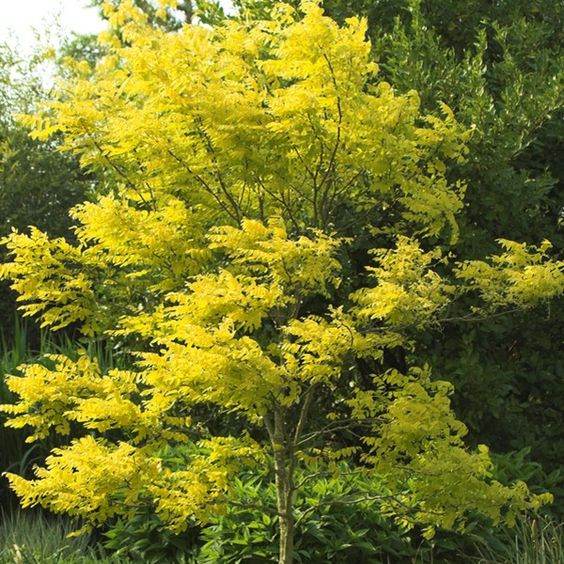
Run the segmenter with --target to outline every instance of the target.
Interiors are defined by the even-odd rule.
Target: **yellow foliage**
[[[476,452],[470,452],[465,448],[462,440],[466,432],[465,426],[455,418],[450,406],[449,396],[453,387],[444,381],[431,382],[429,369],[412,371],[407,376],[393,373],[384,377],[390,385],[390,376],[397,387],[387,406],[382,411],[375,428],[376,437],[367,436],[363,441],[371,449],[363,455],[365,462],[386,475],[392,490],[405,492],[400,498],[392,498],[385,505],[391,514],[398,516],[404,527],[416,522],[428,523],[427,538],[433,537],[435,527],[464,529],[468,512],[477,510],[497,524],[503,521],[512,525],[517,514],[530,509],[536,509],[552,500],[551,494],[532,495],[525,484],[520,481],[508,488],[492,478],[492,466],[487,447],[480,444]],[[363,404],[370,406],[370,399]]]
[[[376,286],[362,289],[356,292],[352,297],[358,305],[356,313],[361,319],[385,321],[388,325],[403,326],[422,326],[433,322],[436,316],[450,301],[453,288],[436,272],[431,267],[442,259],[439,249],[426,254],[415,241],[401,236],[397,238],[396,249],[377,249],[373,251],[381,266],[369,269],[376,282]]]
[[[457,273],[458,277],[468,283],[470,289],[476,289],[485,302],[487,306],[494,307],[511,305],[526,308],[532,307],[542,302],[564,293],[564,261],[549,260],[548,254],[551,244],[547,241],[543,241],[538,247],[501,239],[498,243],[506,250],[502,254],[489,257],[489,262],[476,260],[460,264]]]
[[[194,24],[171,34],[151,27],[132,0],[102,7],[114,31],[101,38],[109,53],[93,69],[74,63],[72,76],[38,116],[25,118],[39,139],[60,132],[66,149],[79,155],[83,166],[103,170],[113,192],[72,209],[77,241],[52,240],[35,228],[27,235],[15,232],[3,240],[12,259],[0,268],[0,278],[11,280],[24,314],[39,317],[42,326],[55,330],[74,325],[86,336],[125,344],[137,352],[132,370],[104,370],[83,351],[75,360],[57,354],[19,369],[6,383],[19,400],[1,408],[10,415],[9,426],[32,428],[31,441],[75,430],[83,437],[52,453],[31,481],[9,474],[10,482],[27,507],[38,504],[100,523],[149,502],[166,525],[180,532],[191,518],[203,523],[228,500],[231,478],[244,467],[273,461],[279,489],[300,461],[328,460],[335,473],[340,459],[360,457],[397,487],[389,509],[414,508],[412,519],[434,526],[460,527],[469,511],[477,509],[497,520],[547,500],[530,495],[523,483],[507,489],[491,479],[487,451],[469,452],[463,445],[465,429],[449,408],[450,385],[432,381],[428,368],[378,373],[387,350],[413,346],[406,333],[436,322],[456,292],[444,273],[449,255],[423,249],[431,241],[455,241],[464,188],[447,182],[445,162],[463,159],[467,136],[445,105],[442,116],[420,116],[417,92],[397,96],[389,84],[375,81],[377,66],[371,61],[365,21],[351,17],[342,28],[324,15],[318,2],[303,2],[299,10],[278,4],[270,21],[230,21],[212,30]],[[475,286],[489,303],[527,305],[562,292],[562,264],[548,261],[546,243],[535,249],[504,241],[507,252],[487,263],[476,261],[460,266],[458,278]],[[375,248],[377,266],[369,269],[369,284],[360,288],[347,275],[354,270],[350,219],[363,223],[351,230],[360,235],[394,235],[395,249]],[[196,416],[204,409],[220,415],[235,411],[263,441],[255,442],[246,433],[212,438]],[[343,421],[359,426],[364,436],[356,445],[332,445],[326,438]],[[163,11],[175,3],[163,0]]]
[[[159,460],[146,456],[142,451],[124,443],[114,446],[106,444],[90,436],[73,441],[70,446],[53,450],[51,455],[47,458],[45,468],[36,468],[35,479],[27,480],[13,474],[6,474],[12,487],[20,497],[25,508],[39,503],[56,512],[63,512],[73,516],[87,517],[92,523],[102,523],[120,513],[119,506],[116,502],[121,492],[125,492],[127,505],[133,506],[145,489],[145,484],[149,481],[153,481],[159,473]]]
[[[372,86],[378,67],[370,58],[370,43],[365,39],[366,21],[351,17],[343,28],[325,16],[317,2],[303,2],[300,13],[279,6],[270,22],[231,21],[212,30],[186,25],[179,33],[167,33],[144,25],[144,15],[128,0],[117,8],[106,6],[111,25],[119,28],[124,43],[105,33],[108,53],[93,70],[83,73],[77,68],[74,78],[63,85],[60,99],[48,102],[43,113],[26,120],[43,139],[56,131],[63,133],[66,148],[79,154],[83,165],[105,170],[147,202],[171,194],[213,213],[215,225],[251,217],[267,218],[281,213],[295,231],[314,227],[326,230],[335,222],[342,202],[374,212],[393,201],[400,205],[406,222],[423,234],[436,236],[447,227],[455,238],[457,229],[454,215],[461,207],[462,187],[447,184],[443,159],[461,159],[467,134],[457,124],[451,111],[444,105],[444,118],[432,116],[419,120],[419,99],[415,91],[400,97],[384,81]]]
[[[80,248],[74,247],[61,238],[52,241],[43,233],[36,228],[32,228],[29,236],[15,232],[1,241],[15,257],[13,262],[0,265],[0,278],[12,278],[12,287],[19,295],[17,300],[24,303],[19,307],[24,316],[42,316],[42,327],[50,326],[55,330],[76,322],[82,322],[83,332],[88,335],[94,334],[99,325],[93,285],[86,272],[73,272],[71,265],[90,262]]]

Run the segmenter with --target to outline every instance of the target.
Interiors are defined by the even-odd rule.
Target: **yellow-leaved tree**
[[[152,28],[130,0],[105,8],[113,29],[102,36],[108,53],[93,69],[80,62],[41,115],[27,118],[39,138],[59,132],[85,167],[102,170],[113,187],[111,193],[73,209],[77,241],[52,240],[36,229],[4,239],[13,259],[0,270],[18,293],[22,311],[53,330],[73,326],[88,338],[130,349],[132,368],[105,371],[83,350],[74,359],[55,354],[42,363],[23,366],[7,382],[19,401],[2,407],[11,415],[8,425],[32,427],[31,442],[54,433],[79,436],[51,454],[32,480],[7,475],[25,507],[37,504],[97,523],[132,512],[143,501],[172,529],[181,531],[194,519],[203,523],[229,501],[230,481],[246,466],[268,471],[276,483],[280,563],[292,563],[296,530],[294,502],[305,479],[295,480],[297,469],[317,468],[338,472],[338,460],[349,460],[357,472],[379,472],[390,488],[381,505],[405,523],[424,523],[430,536],[434,527],[463,528],[470,510],[510,524],[518,512],[545,503],[550,496],[532,496],[523,482],[507,488],[493,479],[486,446],[470,452],[463,443],[465,429],[449,408],[450,384],[432,379],[429,366],[390,368],[385,355],[397,349],[411,350],[414,333],[442,320],[451,301],[466,292],[475,292],[487,307],[528,307],[563,290],[562,264],[549,260],[547,243],[535,248],[504,241],[506,253],[488,260],[455,265],[447,249],[457,236],[456,214],[463,205],[464,186],[448,183],[447,162],[464,157],[465,132],[445,105],[442,117],[420,115],[417,92],[398,97],[389,84],[377,81],[363,20],[350,19],[343,28],[324,15],[317,2],[304,2],[298,12],[282,3],[269,21],[231,21],[213,30],[193,24],[173,33]],[[242,429],[212,437],[197,418],[203,408],[246,421]],[[164,454],[179,445],[193,446],[179,463]],[[336,430],[350,429],[354,443],[335,440]]]

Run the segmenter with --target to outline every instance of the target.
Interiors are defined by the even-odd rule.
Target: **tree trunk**
[[[277,506],[279,521],[279,564],[293,564],[293,557],[295,526],[293,507],[294,501],[293,458],[285,428],[285,422],[281,413],[277,410],[275,417],[273,440],[277,502]]]
[[[277,498],[279,521],[279,532],[280,536],[279,543],[279,564],[293,564],[294,535],[295,532],[294,525],[293,505],[291,497],[287,493],[286,486],[277,482]]]

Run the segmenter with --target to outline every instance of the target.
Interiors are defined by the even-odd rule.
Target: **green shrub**
[[[306,482],[297,500],[296,523],[298,528],[294,556],[296,562],[311,563],[385,562],[410,561],[417,556],[418,551],[409,533],[396,526],[383,515],[376,497],[384,492],[383,487],[377,478],[370,478],[355,473],[343,464],[341,475],[337,477],[320,475],[317,479]],[[220,562],[227,564],[243,562],[255,564],[275,561],[277,557],[278,537],[274,486],[263,477],[246,475],[235,481],[232,502],[224,515],[218,517],[216,522],[204,528],[202,534],[204,543],[197,559],[198,564],[209,564]]]
[[[150,506],[138,509],[136,514],[129,519],[118,519],[104,534],[106,539],[103,543],[104,547],[118,557],[130,558],[134,561],[146,564],[157,564],[161,563],[174,564],[190,563],[198,547],[199,528],[194,525],[182,534],[176,534],[166,527],[155,513]]]
[[[504,484],[509,484],[519,480],[524,480],[535,494],[548,491],[553,494],[555,501],[552,505],[543,507],[542,512],[544,516],[561,521],[564,516],[564,475],[560,467],[550,472],[546,472],[541,464],[530,460],[531,447],[526,447],[520,450],[503,454],[493,454],[492,459],[494,466],[494,477]]]
[[[296,503],[297,532],[294,557],[296,562],[322,564],[375,563],[456,564],[466,562],[507,562],[501,556],[551,542],[560,542],[555,525],[538,517],[513,529],[495,529],[490,523],[476,519],[470,522],[463,534],[438,530],[433,540],[424,540],[420,531],[403,529],[386,516],[379,498],[388,494],[378,477],[361,474],[343,463],[338,474],[321,470],[315,478],[305,482]],[[258,564],[276,561],[278,548],[276,499],[274,485],[265,476],[247,473],[234,480],[231,501],[225,513],[201,529],[195,522],[184,534],[173,534],[159,519],[149,505],[141,508],[129,520],[121,519],[109,527],[104,546],[116,556],[150,564],[162,562],[184,564]],[[496,457],[496,476],[509,483],[517,477],[529,477],[534,483],[547,484],[547,477],[538,464],[527,461],[527,451]],[[170,450],[169,454],[182,464],[185,447]],[[543,564],[549,560],[539,560],[539,564]]]

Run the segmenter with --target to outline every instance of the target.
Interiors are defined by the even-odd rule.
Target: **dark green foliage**
[[[545,471],[541,464],[532,461],[530,456],[531,450],[528,446],[520,450],[501,455],[493,455],[492,460],[494,464],[494,475],[501,483],[506,484],[514,483],[518,479],[526,481],[531,490],[536,493],[550,491],[557,501],[552,505],[542,508],[542,514],[543,518],[551,519],[555,522],[562,522],[563,517],[564,493],[564,473],[561,466],[549,472]]]
[[[57,236],[69,234],[70,220],[66,211],[77,203],[84,200],[86,191],[91,187],[92,181],[85,173],[80,171],[75,161],[63,153],[58,152],[54,144],[41,142],[30,139],[26,130],[15,125],[8,126],[1,132],[0,191],[1,236],[9,233],[12,228],[25,229],[32,225]]]
[[[194,524],[186,533],[177,535],[166,529],[149,507],[139,510],[131,519],[117,521],[106,533],[105,548],[138,561],[205,564],[246,562],[253,563],[276,561],[278,544],[275,487],[265,476],[246,474],[235,481],[233,495],[225,513],[201,529]],[[315,479],[306,482],[297,503],[298,534],[295,549],[295,562],[331,563],[336,562],[382,562],[386,557],[394,561],[413,558],[418,554],[429,553],[430,547],[422,549],[407,532],[394,525],[391,520],[382,515],[376,496],[383,493],[383,487],[376,478],[367,478],[353,472],[347,466],[342,466],[342,476],[332,477],[323,472]]]
[[[469,523],[464,533],[438,531],[432,540],[425,540],[418,530],[405,530],[388,518],[381,505],[388,493],[378,476],[364,474],[344,464],[339,464],[339,471],[317,468],[313,479],[305,480],[296,504],[297,530],[294,561],[306,563],[420,563],[453,564],[461,562],[478,562],[479,554],[505,550],[511,530],[493,528],[491,524],[477,519]],[[248,563],[258,564],[276,561],[278,544],[275,488],[268,476],[247,473],[235,480],[233,494],[225,512],[203,527],[194,524],[183,534],[173,534],[156,516],[149,505],[142,507],[129,519],[116,521],[105,533],[104,547],[116,556],[149,563],[167,562],[182,564]],[[562,480],[558,471],[546,476],[539,464],[526,460],[529,453],[525,450],[513,455],[496,456],[495,477],[509,484],[518,479],[528,479],[536,490],[545,492],[545,484],[555,489],[562,488]],[[191,447],[170,448],[170,461],[177,460],[181,464],[184,456],[191,451]],[[526,524],[521,524],[517,530],[519,534],[526,534]],[[299,475],[298,482],[305,476]]]
[[[322,475],[304,485],[303,493],[298,497],[296,514],[298,527],[294,557],[296,562],[323,564],[340,564],[363,563],[367,564],[418,563],[452,564],[478,562],[481,554],[511,554],[511,529],[495,529],[490,524],[477,519],[469,523],[464,534],[438,531],[432,540],[424,540],[417,530],[406,531],[394,523],[382,510],[380,497],[387,495],[378,477],[359,474],[342,464],[340,475]],[[274,488],[258,475],[241,477],[235,484],[235,496],[225,515],[219,516],[216,522],[202,529],[201,538],[203,544],[194,561],[198,564],[237,563],[259,564],[277,561],[276,513]],[[498,459],[497,473],[509,483],[521,473],[535,480],[543,473],[539,465],[505,457]],[[519,523],[517,534],[527,538],[529,522]],[[513,555],[517,560],[520,553]]]
[[[71,222],[67,212],[70,207],[83,200],[93,187],[93,178],[80,169],[75,158],[58,150],[56,141],[42,142],[31,139],[27,130],[17,122],[18,114],[31,112],[46,94],[43,88],[41,73],[41,61],[39,57],[26,60],[20,58],[7,45],[0,45],[0,236],[4,236],[14,228],[24,229],[31,225],[47,231],[54,236],[68,235]]]
[[[296,503],[297,532],[294,556],[296,562],[321,564],[361,562],[365,563],[430,561],[431,545],[423,543],[413,531],[408,532],[395,525],[382,512],[379,498],[387,493],[377,476],[365,477],[342,464],[339,476],[319,471],[320,476],[305,482]],[[201,564],[245,562],[255,564],[276,561],[278,544],[275,493],[273,484],[260,476],[248,475],[236,480],[233,500],[226,512],[213,523],[202,530],[203,545],[196,561]]]
[[[119,520],[110,527],[103,535],[107,538],[103,543],[104,547],[117,557],[131,558],[131,560],[148,564],[157,564],[165,562],[172,564],[188,562],[192,556],[198,552],[199,528],[194,526],[181,534],[176,534],[169,530],[155,514],[152,508],[148,506],[138,510],[136,514],[126,520]]]
[[[563,241],[558,224],[563,203],[561,188],[562,170],[560,159],[555,158],[562,150],[562,115],[564,100],[563,52],[553,44],[554,30],[523,17],[504,23],[486,20],[473,30],[474,40],[460,53],[444,44],[444,37],[431,29],[421,13],[407,27],[397,21],[393,31],[375,38],[375,49],[386,77],[400,91],[415,89],[420,93],[423,107],[429,111],[436,111],[438,102],[444,101],[453,108],[458,119],[468,127],[475,127],[466,163],[452,169],[450,175],[467,183],[466,208],[460,219],[462,224],[461,237],[458,247],[464,257],[481,256],[490,250],[494,240],[500,237],[533,242],[548,238],[559,247]]]
[[[455,408],[469,428],[472,442],[488,442],[494,451],[519,450],[527,446],[531,448],[532,459],[543,463],[547,472],[560,466],[564,441],[562,430],[563,410],[562,399],[564,376],[564,358],[558,347],[562,337],[563,315],[562,300],[557,300],[548,307],[540,307],[533,311],[498,317],[479,324],[461,321],[448,325],[442,334],[428,336],[427,348],[429,361],[441,366],[441,374],[448,377],[455,385],[456,393],[453,399]],[[557,502],[564,509],[564,498],[559,498]]]

